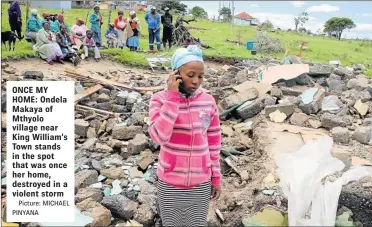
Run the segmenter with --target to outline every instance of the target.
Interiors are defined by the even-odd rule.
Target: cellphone
[[[176,79],[181,79],[181,83],[179,85],[179,91],[184,94],[187,94],[186,90],[185,90],[183,82],[179,72],[178,70],[175,75],[176,75]]]

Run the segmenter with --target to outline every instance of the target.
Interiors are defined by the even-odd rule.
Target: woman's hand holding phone
[[[168,90],[177,91],[179,91],[179,86],[181,82],[182,84],[182,81],[181,76],[177,74],[178,72],[178,70],[177,70],[173,72],[172,72],[169,77],[168,82]]]

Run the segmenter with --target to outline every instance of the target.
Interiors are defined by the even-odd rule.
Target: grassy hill
[[[372,58],[369,53],[372,53],[372,41],[340,40],[332,38],[313,36],[284,31],[278,31],[274,32],[269,32],[269,36],[280,39],[283,48],[288,47],[290,56],[299,53],[299,44],[301,40],[309,42],[307,43],[308,50],[303,51],[303,56],[313,62],[319,62],[326,63],[330,60],[340,60],[343,65],[351,65],[355,63],[365,63],[370,65],[367,69],[366,74],[372,76]],[[188,26],[196,28],[191,30],[192,35],[213,48],[203,50],[206,56],[215,57],[242,58],[246,58],[275,57],[279,59],[283,58],[283,53],[270,54],[258,53],[254,57],[245,47],[246,40],[256,40],[256,28],[252,27],[234,26],[233,29],[230,23],[224,23],[214,22],[207,20],[198,19],[197,22],[191,22]],[[127,64],[142,66],[148,65],[144,58],[145,54],[139,53],[130,53],[128,49],[122,50],[118,49],[102,50],[102,53],[114,54],[117,60]],[[5,50],[2,45],[2,59],[35,55],[30,44],[25,41],[17,43],[16,52]],[[69,11],[65,11],[65,18],[70,27],[74,24],[77,17],[81,17],[85,20],[89,11],[89,15],[94,11],[90,9],[74,9]],[[141,46],[144,50],[148,50],[148,38],[147,25],[144,20],[144,13],[138,13],[142,23],[142,36],[140,40]],[[2,30],[9,30],[8,18],[7,13],[8,4],[2,2]],[[241,37],[240,40],[245,45],[241,46],[224,41],[227,39],[232,40],[238,40],[239,32]],[[106,22],[103,27],[103,31],[107,29],[108,10],[101,10]],[[59,13],[59,10],[40,9],[38,9],[40,15],[44,12]],[[25,8],[22,6],[23,20],[23,30],[25,30]],[[112,11],[111,23],[117,15],[117,11]],[[129,11],[125,11],[125,16],[129,15]],[[171,53],[162,52],[166,55],[171,55]]]

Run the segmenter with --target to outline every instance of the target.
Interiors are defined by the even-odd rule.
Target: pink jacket
[[[183,188],[191,188],[207,181],[210,179],[213,186],[221,185],[221,178],[219,156],[221,145],[221,138],[219,117],[214,97],[199,90],[191,97],[187,98],[179,92],[165,90],[157,93],[152,96],[150,103],[149,124],[149,133],[152,139],[161,146],[157,174],[160,179],[166,183],[173,186]]]

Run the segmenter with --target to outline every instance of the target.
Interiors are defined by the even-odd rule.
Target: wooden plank
[[[103,86],[99,84],[96,85],[85,90],[75,95],[75,103],[81,99],[94,93],[102,88],[103,88]]]
[[[114,85],[118,87],[123,88],[130,90],[141,91],[157,91],[162,90],[165,88],[163,86],[149,87],[133,87],[116,82],[108,80],[99,76],[93,75],[87,76],[82,73],[77,71],[77,70],[71,68],[67,68],[63,71],[66,72],[66,73],[74,76],[83,77],[95,80],[100,84],[105,84]]]

